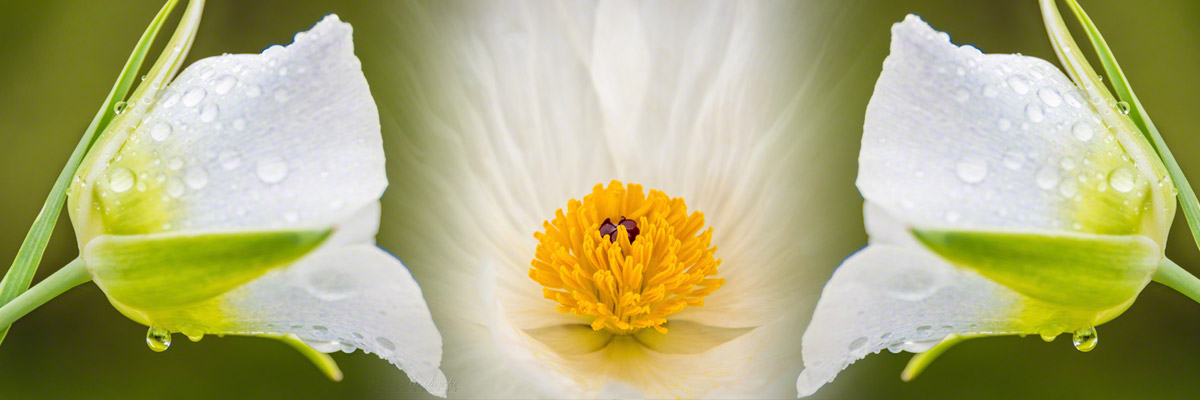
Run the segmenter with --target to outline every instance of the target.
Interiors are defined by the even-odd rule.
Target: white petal
[[[360,245],[317,251],[285,269],[271,273],[230,292],[220,298],[228,320],[220,333],[239,334],[293,334],[323,350],[340,347],[347,351],[357,348],[384,358],[405,371],[412,380],[426,387],[431,393],[445,395],[447,387],[445,378],[439,368],[442,352],[442,342],[417,283],[398,260],[374,246]]]
[[[810,395],[850,364],[868,355],[885,349],[918,352],[926,350],[949,334],[989,332],[994,334],[1025,333],[1024,325],[1017,320],[1028,300],[1011,290],[967,270],[955,267],[928,252],[888,245],[872,245],[847,259],[836,271],[825,287],[811,321],[802,338],[804,369],[798,378],[797,387],[800,396]]]
[[[972,47],[955,47],[944,33],[935,32],[919,18],[912,16],[894,26],[891,49],[867,111],[860,162],[858,185],[866,199],[910,223],[920,225],[999,228],[1056,229],[1100,233],[1144,233],[1139,208],[1157,179],[1142,175],[1122,148],[1120,135],[1113,136],[1069,79],[1052,65],[1040,59],[1015,55],[984,55]]]
[[[139,179],[163,185],[152,201],[167,203],[169,228],[266,228],[284,226],[329,224],[338,222],[379,198],[387,184],[377,110],[353,49],[351,26],[330,15],[308,31],[297,34],[294,43],[285,47],[273,46],[259,55],[227,55],[203,59],[186,68],[168,87],[117,157],[147,159],[146,164],[132,168]]]

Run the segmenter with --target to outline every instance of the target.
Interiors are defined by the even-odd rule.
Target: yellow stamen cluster
[[[629,334],[648,326],[666,334],[666,317],[689,306],[703,306],[703,298],[720,287],[725,279],[713,278],[721,261],[714,256],[717,247],[711,247],[712,227],[698,233],[704,225],[703,213],[694,212],[689,216],[683,199],[669,197],[661,191],[651,190],[647,197],[639,184],[626,185],[614,180],[606,187],[598,183],[583,200],[570,200],[565,212],[557,209],[554,220],[543,222],[544,232],[534,233],[539,242],[528,276],[543,286],[543,297],[559,303],[557,310],[593,319],[591,325],[594,330],[606,329],[616,334]],[[601,226],[606,219],[614,223],[624,218],[634,221],[639,232],[631,242],[627,226],[617,224],[616,241],[601,234]]]

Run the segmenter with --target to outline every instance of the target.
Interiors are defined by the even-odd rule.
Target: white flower
[[[791,397],[800,365],[799,335],[816,292],[818,266],[835,264],[846,230],[811,235],[810,226],[834,226],[838,208],[817,208],[833,179],[804,168],[838,142],[821,110],[838,97],[832,82],[818,79],[821,14],[806,4],[743,2],[472,3],[470,12],[431,6],[410,23],[416,49],[399,63],[404,114],[399,116],[401,171],[395,208],[402,212],[394,246],[423,286],[447,347],[443,367],[455,385],[450,394],[471,398],[672,397]],[[669,266],[672,254],[693,270]],[[652,242],[657,255],[638,253]]]
[[[1159,265],[1174,210],[1175,192],[1160,160],[1129,119],[1119,113],[1094,84],[1079,88],[1054,66],[1040,59],[1015,55],[984,55],[971,46],[957,47],[914,15],[893,27],[892,46],[867,111],[857,184],[863,194],[870,245],[844,262],[829,281],[803,339],[805,369],[797,381],[800,395],[810,395],[852,362],[880,350],[923,352],[941,343],[941,347],[915,357],[903,376],[908,379],[949,346],[968,337],[1037,334],[1048,340],[1064,332],[1073,333],[1077,348],[1088,352],[1095,344],[1095,326],[1115,318],[1132,303]]]
[[[332,361],[303,347],[297,339],[322,352],[365,350],[390,361],[438,395],[446,390],[440,369],[441,341],[417,285],[400,261],[373,245],[379,221],[379,200],[387,184],[377,110],[353,49],[350,26],[330,15],[287,47],[273,46],[259,55],[227,55],[199,60],[168,84],[192,40],[184,28],[168,46],[168,52],[150,72],[123,112],[99,138],[78,172],[67,203],[86,267],[114,306],[131,319],[152,327],[147,341],[160,352],[169,342],[171,332],[180,332],[196,341],[205,335],[247,335],[280,338],[297,346],[320,364]],[[196,24],[199,15],[191,11],[181,24]],[[334,378],[340,377],[335,366],[323,365]]]

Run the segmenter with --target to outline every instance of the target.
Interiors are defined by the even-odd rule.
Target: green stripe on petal
[[[955,264],[975,271],[987,278],[1028,296],[1052,304],[1081,309],[1104,310],[1121,307],[1132,301],[1148,282],[1162,255],[1157,243],[1143,235],[1093,235],[1083,234],[923,230],[913,230],[914,235],[928,248]]]
[[[258,277],[272,269],[286,265],[313,250],[330,235],[331,230],[285,230],[280,231],[168,234],[135,235],[129,236],[106,235],[95,238],[85,249],[83,257],[96,282],[113,302],[123,306],[122,311],[159,311],[195,304],[220,295]],[[146,318],[133,318],[148,325],[154,325]]]

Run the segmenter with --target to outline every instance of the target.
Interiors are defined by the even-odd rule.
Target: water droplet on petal
[[[224,151],[218,155],[218,161],[221,166],[226,170],[231,170],[237,168],[240,164],[240,158],[237,152],[231,150],[229,151]]]
[[[156,352],[161,352],[167,350],[171,344],[171,333],[164,329],[152,327],[147,331],[146,340],[147,346],[152,350]]]
[[[858,349],[865,345],[869,338],[864,337],[860,337],[852,341],[848,346],[848,350],[853,351]]]
[[[177,198],[182,196],[186,190],[185,185],[179,178],[173,177],[168,179],[166,183],[166,190],[169,196],[172,197]]]
[[[1062,196],[1069,198],[1075,196],[1078,192],[1078,185],[1077,180],[1067,179],[1061,182],[1063,183],[1059,187],[1059,191]]]
[[[1076,122],[1072,127],[1072,132],[1075,137],[1079,140],[1083,141],[1087,141],[1091,139],[1094,135],[1095,131],[1089,124],[1082,122]]]
[[[1128,103],[1124,101],[1119,101],[1116,103],[1116,107],[1119,112],[1126,115],[1130,113],[1130,107]]]
[[[1130,192],[1134,188],[1136,176],[1132,170],[1126,167],[1120,167],[1111,172],[1109,176],[1109,185],[1116,191],[1124,193]]]
[[[239,119],[234,120],[232,124],[234,128],[235,129],[239,131],[244,130],[245,128],[245,120],[241,118],[237,118]]]
[[[1051,107],[1055,107],[1059,106],[1062,102],[1062,98],[1058,92],[1058,91],[1052,88],[1040,88],[1037,93],[1039,97],[1047,106]]]
[[[210,122],[214,120],[217,116],[219,112],[218,105],[210,103],[202,107],[199,117],[204,122]]]
[[[185,175],[184,179],[188,187],[195,189],[202,189],[208,182],[208,174],[201,168],[195,167],[189,169]]]
[[[245,88],[245,92],[247,96],[251,98],[258,97],[261,93],[261,87],[256,84],[247,84]]]
[[[956,101],[961,102],[959,103],[964,103],[969,100],[970,96],[969,92],[965,89],[959,87],[955,93],[954,97]]]
[[[282,181],[286,176],[288,172],[288,166],[283,160],[276,157],[269,157],[263,160],[262,160],[257,163],[256,171],[260,179],[267,183],[276,183]]]
[[[231,90],[233,86],[237,83],[237,79],[229,75],[225,75],[220,78],[214,86],[214,92],[219,95],[225,94]]]
[[[1002,161],[1003,165],[1007,168],[1014,170],[1016,170],[1020,168],[1026,159],[1024,155],[1020,152],[1014,150],[1010,150],[1004,154]]]
[[[288,91],[284,88],[280,88],[275,91],[274,96],[275,100],[282,103],[288,101],[290,97]]]
[[[380,346],[389,351],[395,351],[395,346],[393,342],[386,338],[382,337],[377,337],[375,340]]]
[[[983,91],[983,95],[986,97],[994,97],[998,95],[998,90],[995,85],[989,84],[984,86]]]
[[[988,170],[986,162],[973,158],[968,158],[959,161],[956,167],[956,173],[961,180],[967,183],[977,183],[982,181],[986,177]]]
[[[1022,77],[1017,75],[1013,75],[1007,79],[1008,85],[1017,93],[1022,95],[1028,93],[1029,87],[1027,81]]]
[[[1044,112],[1041,107],[1035,104],[1028,104],[1025,109],[1025,112],[1028,119],[1033,122],[1039,122],[1043,121],[1045,117]]]
[[[126,111],[128,104],[126,101],[118,101],[118,102],[114,104],[114,113],[118,115],[123,113]]]
[[[1098,337],[1096,329],[1093,327],[1089,327],[1074,332],[1072,340],[1076,349],[1082,352],[1088,352],[1094,349],[1098,343]]]
[[[150,131],[150,135],[154,140],[158,141],[162,141],[168,139],[172,131],[172,128],[170,124],[166,122],[158,122],[151,127]]]
[[[191,88],[185,92],[182,99],[182,103],[186,106],[191,107],[196,105],[200,103],[205,97],[207,93],[205,89],[201,88]]]
[[[1035,177],[1036,184],[1043,189],[1047,189],[1048,190],[1054,188],[1058,183],[1060,179],[1059,175],[1056,170],[1050,167],[1047,167],[1040,170]]]
[[[109,185],[109,189],[116,193],[126,192],[133,187],[136,181],[135,175],[128,169],[124,167],[117,167],[108,172]]]
[[[998,126],[1001,131],[1006,131],[1010,129],[1012,124],[1009,120],[1004,118],[1000,118],[998,121]]]

